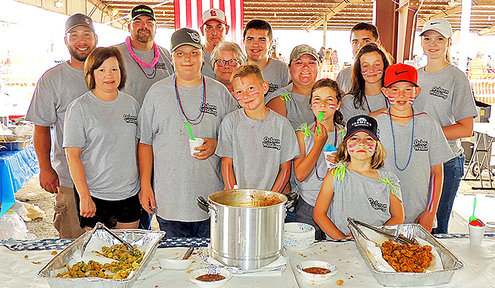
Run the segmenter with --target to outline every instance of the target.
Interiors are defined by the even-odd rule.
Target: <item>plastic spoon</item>
[[[186,122],[187,127],[189,131],[191,137],[191,141],[192,139],[194,142],[195,138],[194,139],[193,135],[189,122]]]
[[[321,125],[321,122],[324,116],[324,112],[319,112],[318,117],[319,121],[318,121]],[[317,134],[321,133],[320,132],[320,127],[318,127],[317,130]]]
[[[475,221],[478,219],[475,217],[476,201],[476,197],[475,195],[473,208],[473,212],[472,216],[470,216],[469,220],[470,222]]]

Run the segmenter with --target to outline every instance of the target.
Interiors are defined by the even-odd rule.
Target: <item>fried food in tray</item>
[[[128,277],[130,273],[136,269],[142,261],[144,254],[135,247],[136,251],[138,251],[137,255],[133,255],[123,244],[118,244],[109,247],[105,246],[102,247],[102,252],[98,251],[93,251],[93,252],[108,258],[116,260],[110,263],[104,263],[104,264],[91,260],[87,264],[83,261],[78,262],[71,267],[67,263],[65,266],[68,271],[63,273],[58,273],[55,277],[68,278],[73,278],[96,277],[108,279],[124,279]]]
[[[432,246],[427,245],[421,246],[418,244],[397,244],[391,239],[390,239],[381,244],[382,256],[393,269],[398,272],[403,272],[424,273],[430,266],[433,257],[432,250]]]

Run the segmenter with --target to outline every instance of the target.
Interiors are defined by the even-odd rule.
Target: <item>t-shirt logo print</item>
[[[124,114],[123,113],[123,118],[126,123],[130,123],[138,125],[137,124],[137,117],[136,115]]]
[[[419,139],[414,139],[414,144],[413,142],[414,150],[417,151],[428,151],[428,142],[427,140]]]
[[[265,136],[262,141],[262,144],[264,148],[267,148],[279,150],[281,149],[281,140],[279,139],[267,136]]]
[[[429,94],[433,96],[439,97],[445,100],[448,96],[450,92],[449,91],[449,90],[443,88],[438,86],[435,86],[430,89]]]
[[[387,210],[387,204],[383,204],[378,202],[378,200],[374,200],[373,198],[369,197],[368,199],[372,208],[376,210],[380,210],[384,212],[388,211]]]
[[[200,41],[199,34],[195,33],[191,33],[187,32],[190,37],[194,42],[199,43],[200,43]]]
[[[210,114],[216,116],[217,116],[218,113],[217,108],[217,107],[218,106],[207,103],[205,103],[200,106],[200,112],[207,113],[205,114]]]

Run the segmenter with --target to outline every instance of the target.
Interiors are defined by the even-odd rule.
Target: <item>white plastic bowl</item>
[[[226,269],[217,267],[215,266],[210,266],[192,271],[189,278],[191,282],[195,283],[197,286],[207,288],[221,287],[222,286],[229,280],[231,279],[232,275],[230,271]],[[196,279],[198,277],[205,274],[219,274],[225,277],[224,279],[217,281],[213,281],[209,282],[205,281],[200,281]]]
[[[302,274],[303,276],[309,280],[316,281],[324,281],[329,279],[329,278],[337,273],[337,268],[336,266],[324,261],[319,261],[313,260],[311,261],[305,261],[301,262],[296,265],[296,270]],[[309,273],[302,270],[309,267],[318,267],[325,268],[331,271],[329,272],[331,273],[323,274],[317,274]]]
[[[176,259],[160,258],[159,261],[162,268],[166,270],[184,270],[188,269],[191,265],[192,263],[192,259],[183,260],[181,259]]]
[[[315,240],[315,231],[314,227],[308,224],[295,222],[289,223],[284,223],[284,248],[291,250],[303,250],[308,248]]]

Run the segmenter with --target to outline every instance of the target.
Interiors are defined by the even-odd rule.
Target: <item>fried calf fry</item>
[[[398,272],[406,272],[423,273],[430,265],[433,255],[431,252],[432,247],[427,245],[420,247],[419,244],[397,244],[390,239],[383,243],[381,247],[383,257],[394,270]]]

